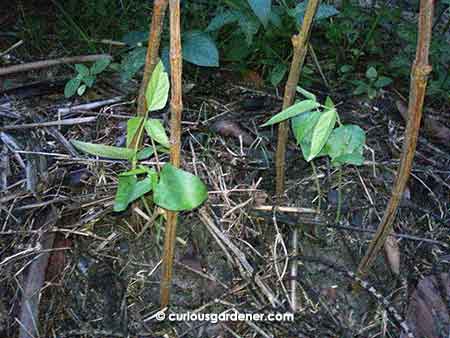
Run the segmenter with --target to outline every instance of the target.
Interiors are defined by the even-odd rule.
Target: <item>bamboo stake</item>
[[[320,0],[310,0],[308,3],[300,32],[292,37],[293,53],[293,57],[287,82],[286,83],[282,110],[286,109],[292,105],[294,101],[296,89],[300,76],[304,62],[308,47],[308,42],[312,26],[313,20],[319,4]],[[278,138],[276,154],[276,193],[279,197],[284,193],[285,170],[285,157],[288,134],[288,122],[284,121],[279,124],[278,131]]]
[[[358,275],[362,277],[367,274],[368,270],[372,264],[391,232],[398,207],[411,171],[412,163],[414,158],[420,125],[427,83],[427,79],[432,69],[429,63],[429,52],[431,37],[434,4],[434,0],[421,0],[418,29],[418,39],[416,51],[416,56],[411,71],[411,79],[408,112],[408,120],[405,132],[405,139],[402,152],[400,166],[398,170],[391,197],[386,209],[382,220],[373,239],[372,240],[367,251],[358,268]]]
[[[176,167],[180,167],[181,139],[181,122],[183,106],[182,101],[182,63],[180,21],[180,0],[170,0],[170,51],[171,73],[171,128],[170,141],[171,145],[170,158],[171,163]],[[167,211],[167,218],[164,246],[162,269],[160,301],[161,309],[166,308],[169,304],[173,265],[173,259],[176,235],[177,213],[172,211]]]
[[[308,48],[308,43],[314,17],[320,2],[319,0],[309,0],[308,2],[300,32],[292,37],[293,53],[293,57],[289,73],[288,79],[286,83],[282,110],[286,109],[294,103],[296,89],[300,76]],[[278,132],[278,139],[276,153],[276,194],[279,199],[284,193],[285,170],[285,155],[288,136],[289,125],[287,121],[279,123]],[[292,277],[291,288],[291,301],[292,311],[296,312],[298,307],[297,300],[296,284],[297,272],[297,263],[294,259],[290,268]],[[292,237],[292,255],[298,255],[298,229],[294,229]]]
[[[149,36],[143,77],[138,96],[137,116],[143,116],[143,122],[147,119],[148,115],[147,106],[145,95],[146,89],[154,69],[159,60],[159,49],[164,18],[166,9],[168,4],[168,0],[155,0],[154,3],[152,18],[150,26]],[[141,123],[139,130],[135,135],[130,143],[129,147],[135,149],[140,147],[143,137],[144,123]]]
[[[145,116],[147,109],[147,104],[145,98],[145,94],[148,83],[152,73],[159,60],[158,55],[164,18],[166,9],[168,4],[168,0],[154,0],[152,19],[150,26],[146,58],[143,77],[140,88],[138,99],[138,105],[137,110],[138,116]]]

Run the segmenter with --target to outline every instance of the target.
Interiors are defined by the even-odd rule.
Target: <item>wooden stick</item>
[[[308,3],[300,33],[292,37],[293,53],[293,57],[287,82],[286,83],[282,110],[286,109],[292,105],[294,101],[296,89],[304,62],[308,47],[308,42],[312,26],[313,20],[319,4],[320,0],[310,0]],[[288,121],[284,121],[279,124],[278,131],[278,139],[276,153],[276,193],[279,197],[284,193],[285,170],[285,157],[289,126]]]
[[[61,64],[68,64],[88,62],[94,62],[98,60],[106,58],[108,59],[112,59],[111,55],[107,54],[98,54],[94,55],[86,55],[82,56],[66,57],[50,60],[46,60],[28,63],[22,64],[1,68],[0,69],[0,76],[3,76],[9,74],[45,68]]]
[[[181,123],[183,106],[182,99],[182,65],[181,42],[180,13],[180,0],[170,0],[170,52],[171,74],[171,128],[170,141],[171,145],[170,158],[172,165],[180,167],[181,141]],[[172,278],[174,249],[175,245],[177,218],[177,213],[172,211],[168,211],[167,216],[166,232],[165,236],[163,258],[161,284],[160,305],[162,310],[168,306],[170,297],[170,290]]]
[[[411,80],[408,113],[408,120],[405,132],[405,139],[402,152],[400,166],[398,170],[391,197],[387,206],[382,220],[373,239],[372,240],[367,251],[358,268],[358,275],[362,277],[367,274],[368,270],[383,246],[387,238],[391,233],[398,206],[410,175],[416,147],[419,132],[428,76],[432,69],[429,63],[429,52],[431,37],[434,4],[434,0],[421,0],[420,7],[418,34],[418,41],[416,51],[416,56],[411,71]]]
[[[159,49],[165,14],[166,9],[168,4],[168,0],[154,0],[152,19],[150,26],[150,30],[145,64],[143,78],[142,80],[138,98],[138,106],[137,110],[138,116],[145,116],[147,109],[147,104],[145,98],[146,89],[154,69],[158,62],[159,56]]]

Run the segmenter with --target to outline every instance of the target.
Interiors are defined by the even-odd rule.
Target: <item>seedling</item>
[[[314,169],[312,160],[319,157],[328,156],[331,158],[331,164],[336,167],[340,167],[345,164],[361,165],[363,162],[363,149],[365,142],[365,133],[359,126],[351,124],[341,124],[335,105],[328,96],[323,105],[318,102],[315,95],[297,86],[297,91],[307,98],[298,102],[274,116],[262,126],[269,126],[290,119],[293,133],[306,161],[311,163]],[[317,180],[318,191],[320,196],[320,187]],[[338,127],[334,128],[337,121]]]
[[[87,88],[92,88],[96,80],[97,75],[104,71],[109,65],[111,61],[106,58],[98,60],[89,68],[82,64],[76,64],[75,69],[77,73],[75,77],[68,81],[65,86],[64,93],[65,97],[68,98],[73,96],[77,93],[80,97],[86,92]]]
[[[131,170],[123,172],[118,175],[118,185],[114,203],[114,211],[119,212],[127,209],[130,203],[152,192],[154,203],[162,208],[173,211],[191,210],[202,204],[207,198],[207,189],[203,182],[197,177],[168,163],[164,165],[159,173],[155,169],[139,163],[139,161],[146,159],[158,152],[167,152],[170,147],[169,139],[160,120],[141,117],[134,117],[127,122],[127,147],[117,147],[72,140],[71,141],[77,149],[92,155],[114,159],[127,160],[131,162]],[[149,112],[162,109],[167,103],[169,88],[169,79],[161,61],[154,70],[146,91],[146,98]],[[140,137],[144,130],[150,138],[154,141],[155,147],[145,147],[140,149],[132,143],[134,139]]]
[[[380,76],[374,67],[369,67],[365,74],[366,80],[357,80],[353,83],[358,86],[356,88],[354,91],[354,95],[358,95],[367,94],[368,98],[372,100],[378,95],[380,89],[387,86],[392,83],[392,79],[388,77],[384,76]]]

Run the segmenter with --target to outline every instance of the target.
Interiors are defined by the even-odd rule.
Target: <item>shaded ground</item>
[[[232,309],[245,313],[289,313],[290,279],[287,268],[291,229],[299,228],[301,252],[297,288],[300,309],[293,322],[232,322],[208,323],[201,321],[157,322],[153,316],[159,309],[159,264],[164,233],[164,222],[157,209],[147,210],[141,206],[120,214],[111,212],[117,182],[117,173],[127,167],[126,162],[103,160],[75,153],[64,141],[72,139],[122,146],[125,142],[126,120],[136,112],[132,99],[136,92],[137,81],[120,87],[112,72],[102,75],[94,91],[82,99],[66,100],[59,86],[51,95],[16,98],[8,96],[1,107],[0,120],[3,128],[60,119],[95,117],[95,122],[57,127],[13,128],[1,130],[2,185],[0,196],[0,336],[15,337],[19,329],[24,294],[30,284],[30,268],[46,252],[50,252],[48,267],[35,272],[46,280],[40,294],[38,329],[42,337],[273,337],[399,337],[399,324],[379,299],[364,291],[353,293],[350,288],[354,282],[345,271],[354,271],[367,246],[371,231],[376,228],[388,199],[397,167],[403,139],[404,123],[396,107],[397,95],[387,90],[375,101],[354,98],[347,93],[327,92],[321,88],[314,90],[318,96],[332,95],[343,121],[357,123],[367,132],[366,164],[343,169],[341,183],[343,198],[340,224],[335,222],[340,174],[323,159],[316,162],[316,174],[303,159],[295,144],[289,143],[288,156],[286,206],[316,209],[320,201],[320,214],[271,213],[254,209],[259,205],[273,205],[275,129],[258,127],[281,108],[281,98],[272,90],[265,88],[255,89],[239,77],[225,70],[203,72],[195,76],[186,74],[185,81],[196,85],[184,97],[183,134],[183,168],[199,175],[209,188],[209,199],[203,215],[199,210],[180,214],[171,313],[218,313]],[[393,274],[381,256],[368,281],[405,317],[411,293],[422,278],[449,272],[450,154],[448,145],[437,142],[428,134],[422,134],[411,178],[397,218],[395,230],[399,247],[389,252],[400,255],[399,275]],[[219,120],[238,124],[253,142],[245,145],[216,126]],[[89,110],[75,109],[58,113],[58,107],[108,99],[119,96],[116,103]],[[431,106],[426,114],[448,124],[450,111]],[[38,72],[8,79],[18,84],[47,77]],[[153,116],[167,121],[168,111],[164,110]],[[62,77],[68,72],[62,67],[51,70]],[[317,176],[322,187],[319,195],[314,180]],[[445,317],[445,308],[432,308]],[[269,295],[278,300],[271,306]],[[164,162],[168,160],[164,154],[157,160]]]

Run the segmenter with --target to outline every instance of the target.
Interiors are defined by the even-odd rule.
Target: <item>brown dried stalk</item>
[[[420,7],[418,30],[418,40],[415,60],[411,70],[411,80],[408,111],[408,120],[405,135],[405,139],[402,152],[400,166],[398,170],[391,197],[386,209],[382,220],[373,239],[372,240],[367,251],[358,268],[358,273],[360,277],[365,275],[390,234],[392,230],[394,221],[398,207],[400,201],[410,174],[416,147],[423,108],[423,104],[425,96],[428,76],[432,69],[429,63],[429,52],[431,37],[434,4],[434,0],[421,0]]]
[[[107,54],[97,54],[93,55],[85,55],[69,57],[65,57],[56,59],[39,61],[22,64],[5,67],[0,68],[0,76],[3,76],[9,74],[28,71],[45,68],[62,64],[68,64],[88,62],[94,62],[98,60],[106,58],[108,59],[112,59],[111,55]]]
[[[181,41],[180,14],[180,0],[170,0],[170,52],[171,74],[171,126],[170,141],[171,145],[170,158],[171,163],[176,167],[180,167],[181,141],[181,122],[183,106],[182,99],[182,64]],[[177,213],[172,211],[167,211],[167,218],[163,257],[160,298],[161,308],[167,307],[169,303],[173,266],[173,259],[176,235]]]
[[[163,23],[166,9],[168,4],[168,0],[154,0],[152,19],[150,27],[146,58],[144,69],[143,78],[142,80],[138,98],[138,105],[137,110],[138,116],[144,116],[147,111],[147,104],[145,98],[145,92],[153,71],[158,62],[158,55],[161,38],[161,34],[163,27]]]
[[[293,51],[293,57],[288,78],[285,89],[283,104],[283,110],[286,109],[292,105],[294,101],[296,89],[304,62],[308,47],[308,42],[312,26],[313,20],[319,4],[320,0],[310,0],[308,3],[300,32],[292,37]],[[285,157],[288,134],[288,122],[284,121],[279,124],[278,133],[278,140],[276,154],[276,193],[279,197],[284,193],[285,170]]]
[[[166,9],[168,4],[168,0],[154,0],[152,19],[150,27],[146,58],[143,77],[140,88],[138,98],[137,116],[142,116],[145,122],[148,115],[146,98],[145,97],[145,92],[154,69],[158,62],[159,58],[159,49],[161,37],[161,33],[163,29],[163,23]],[[129,147],[135,149],[141,145],[143,134],[144,122],[140,126],[138,132],[136,132],[131,142]]]

